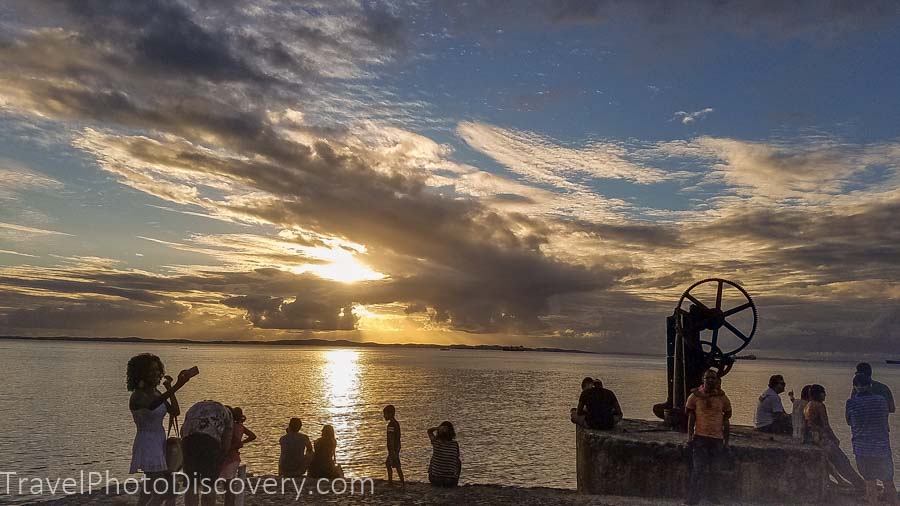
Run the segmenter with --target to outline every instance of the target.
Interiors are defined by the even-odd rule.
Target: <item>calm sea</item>
[[[80,471],[109,470],[114,476],[127,477],[134,426],[127,406],[129,395],[125,388],[125,365],[130,356],[143,352],[159,354],[171,374],[196,364],[202,372],[178,394],[184,412],[194,402],[208,398],[244,408],[247,424],[260,438],[242,450],[242,458],[254,475],[277,472],[278,441],[292,415],[303,418],[303,432],[316,437],[325,423],[336,427],[338,459],[348,475],[382,477],[386,428],[380,412],[385,404],[395,404],[403,433],[402,460],[407,479],[424,481],[430,452],[425,429],[448,419],[456,426],[463,459],[463,482],[575,488],[574,430],[568,411],[577,401],[580,379],[586,375],[599,377],[616,392],[627,417],[652,418],[651,405],[664,400],[665,366],[663,358],[628,356],[487,351],[318,348],[0,341],[0,372],[4,375],[0,392],[0,471],[47,477],[77,476]],[[736,424],[751,424],[756,401],[771,374],[782,373],[797,394],[803,384],[817,382],[827,387],[832,424],[849,454],[849,432],[843,420],[843,403],[849,392],[854,363],[760,360],[740,363],[722,382],[734,405]],[[876,365],[876,378],[900,392],[900,366]],[[900,414],[891,419],[895,460],[900,468]]]

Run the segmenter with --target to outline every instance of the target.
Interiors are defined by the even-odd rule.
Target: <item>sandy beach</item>
[[[303,496],[298,501],[293,494],[277,495],[247,495],[245,505],[284,506],[298,504],[394,505],[398,504],[495,505],[541,506],[546,505],[620,505],[629,506],[674,505],[682,504],[683,500],[612,496],[582,495],[573,490],[546,488],[529,488],[492,485],[467,485],[452,489],[435,488],[426,483],[409,482],[404,490],[397,486],[389,487],[383,480],[375,480],[374,494],[362,495],[322,495],[314,492]],[[72,496],[42,503],[52,505],[77,505],[130,506],[138,503],[135,496],[94,495]],[[825,504],[847,506],[859,503],[851,498],[838,498]],[[755,503],[742,503],[724,502],[724,504],[750,505]],[[183,499],[178,499],[178,505],[183,505]]]

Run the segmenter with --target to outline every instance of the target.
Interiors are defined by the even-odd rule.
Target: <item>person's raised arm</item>
[[[177,398],[174,393],[169,397],[169,401],[167,409],[170,416],[175,417],[180,416],[180,407]],[[172,389],[172,384],[173,378],[167,375],[164,377],[163,386],[167,391]]]
[[[168,389],[160,395],[153,397],[144,395],[132,396],[131,410],[142,409],[146,409],[153,410],[174,396],[176,392],[188,382],[190,378],[187,370],[184,370],[179,373],[177,381]]]
[[[245,439],[241,442],[242,446],[253,441],[257,439],[256,435],[253,431],[246,427],[244,427],[244,431]]]
[[[431,442],[433,442],[437,439],[436,434],[436,433],[438,429],[437,427],[432,427],[427,429],[427,433],[429,438]]]

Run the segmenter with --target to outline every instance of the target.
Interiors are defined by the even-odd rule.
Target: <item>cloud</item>
[[[693,123],[698,120],[703,119],[707,115],[715,111],[715,109],[709,107],[693,112],[678,111],[674,114],[672,120],[680,120],[682,124],[687,125]]]
[[[861,189],[876,190],[895,186],[900,180],[900,143],[853,144],[829,138],[819,138],[757,142],[726,138],[699,137],[690,141],[663,143],[658,146],[658,152],[668,156],[692,159],[711,166],[705,181],[709,183],[722,183],[733,189],[738,195],[776,201],[791,199],[804,202],[822,204],[839,194]]]
[[[550,185],[563,189],[573,189],[577,187],[569,180],[576,176],[601,179],[619,179],[644,184],[656,183],[668,179],[668,174],[658,169],[642,166],[627,160],[628,151],[623,145],[607,142],[593,142],[581,148],[572,148],[561,145],[549,139],[532,133],[500,128],[482,123],[465,122],[458,124],[457,133],[466,143],[532,182]]]
[[[865,2],[801,0],[792,2],[773,2],[766,0],[733,1],[691,0],[679,3],[676,8],[663,2],[630,2],[619,0],[481,0],[467,2],[463,5],[449,0],[435,2],[449,20],[454,31],[466,33],[476,31],[485,26],[504,26],[507,30],[514,26],[537,27],[552,26],[562,30],[575,26],[597,27],[599,33],[607,28],[629,24],[636,25],[651,44],[664,41],[674,44],[697,44],[702,36],[714,32],[722,32],[743,36],[782,40],[795,38],[829,40],[848,36],[863,30],[888,29],[900,16],[892,0],[874,0]]]
[[[25,226],[1,222],[0,223],[0,229],[10,230],[14,233],[17,232],[26,234],[45,235],[71,236],[73,234],[70,234],[58,231],[39,228]]]

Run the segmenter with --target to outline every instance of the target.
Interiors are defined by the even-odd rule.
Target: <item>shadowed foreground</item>
[[[681,504],[682,500],[675,500],[612,496],[582,495],[573,490],[545,488],[526,488],[491,485],[467,485],[452,489],[438,489],[424,483],[408,483],[405,491],[395,487],[388,487],[383,480],[375,480],[374,495],[304,495],[299,501],[295,501],[294,495],[247,496],[245,505],[282,506],[301,504],[343,504],[390,505],[400,504],[493,505],[499,504],[524,506],[551,505],[631,505],[636,506]],[[74,496],[44,503],[54,505],[76,505],[127,506],[136,505],[136,497],[92,495],[88,496]],[[856,504],[851,499],[826,504],[845,505]],[[724,504],[754,504],[725,502]],[[182,505],[183,501],[179,499],[178,504]],[[222,504],[221,497],[218,504]]]

